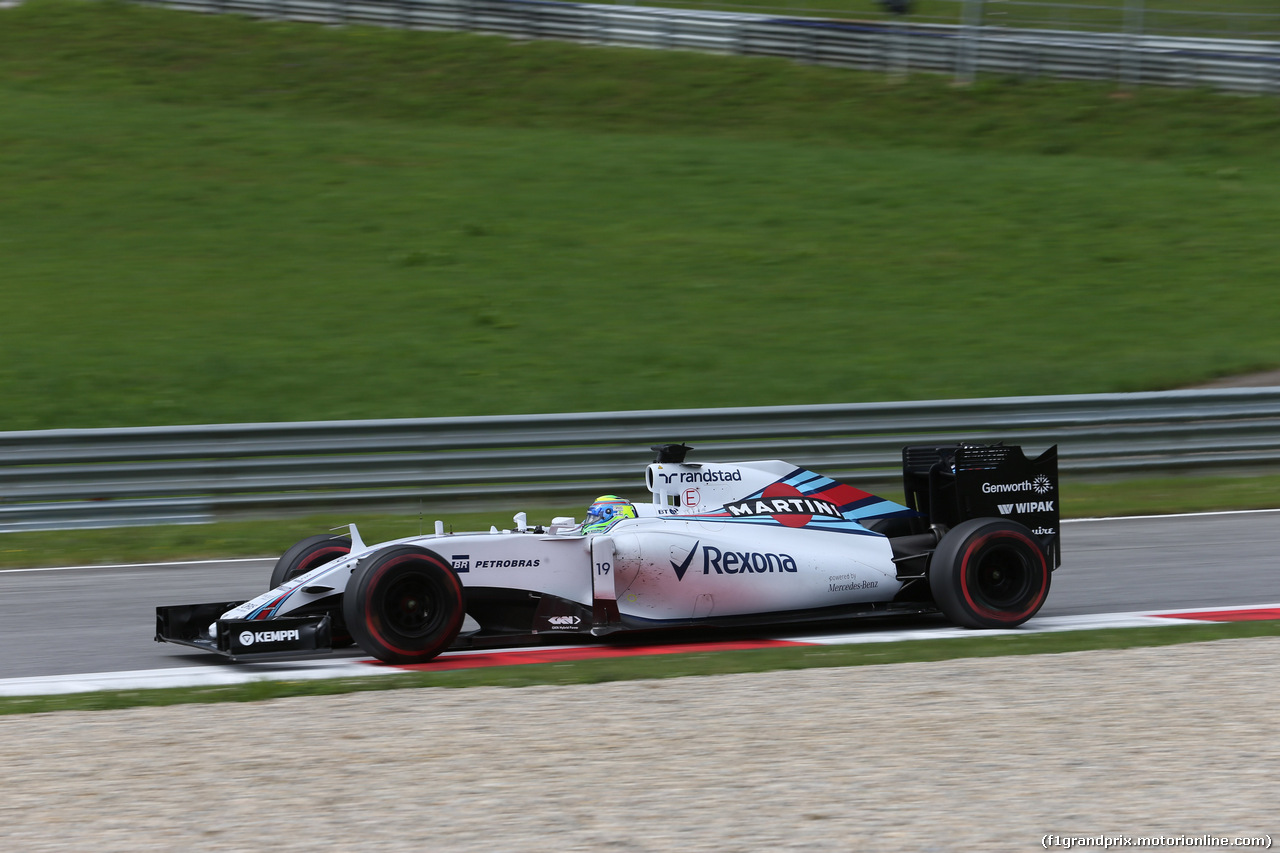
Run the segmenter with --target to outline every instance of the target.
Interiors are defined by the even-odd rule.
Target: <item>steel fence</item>
[[[690,461],[780,458],[859,483],[891,483],[897,478],[904,444],[964,441],[1019,443],[1036,452],[1058,443],[1063,473],[1093,476],[1252,470],[1280,465],[1280,388],[1104,395],[1057,396],[862,404],[449,418],[0,432],[0,530],[210,521],[218,514],[239,511],[269,514],[300,510],[409,507],[528,501],[581,502],[603,492],[644,494],[642,474],[652,444],[684,441],[697,447]]]
[[[1181,0],[913,0],[908,14],[894,14],[893,3],[882,0],[649,0],[648,5],[692,9],[747,12],[770,15],[954,25],[977,22],[989,27],[1127,33],[1198,38],[1245,38],[1274,40],[1280,37],[1280,8],[1271,0],[1227,0],[1220,2]]]
[[[599,44],[782,57],[809,63],[901,73],[914,70],[954,74],[964,82],[979,74],[1021,75],[1086,80],[1117,80],[1129,85],[1200,87],[1253,94],[1280,93],[1280,42],[1265,39],[1272,24],[1255,27],[1261,38],[1170,37],[1147,27],[1153,11],[1136,20],[1122,16],[1119,30],[1053,29],[1054,17],[1029,15],[1025,9],[1096,8],[1054,3],[997,3],[992,0],[955,0],[959,24],[938,24],[914,19],[918,16],[875,17],[797,17],[716,10],[554,2],[550,0],[140,0],[155,5],[200,12],[225,13],[326,24],[362,24],[428,30],[465,30],[524,38],[552,39]],[[1024,9],[1022,18],[1002,17],[996,10]]]

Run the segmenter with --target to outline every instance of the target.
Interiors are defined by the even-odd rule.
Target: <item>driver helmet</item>
[[[581,532],[585,534],[590,533],[602,533],[608,530],[618,521],[624,518],[636,518],[637,514],[634,505],[630,501],[615,495],[605,495],[596,499],[587,512],[586,518],[582,526]]]

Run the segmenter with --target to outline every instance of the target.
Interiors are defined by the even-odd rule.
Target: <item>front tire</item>
[[[385,549],[359,561],[347,585],[343,600],[344,622],[360,648],[382,661],[395,664],[414,664],[428,661],[447,649],[458,635],[465,617],[463,587],[451,565],[436,553],[414,546],[402,545]]]
[[[300,541],[285,551],[274,566],[270,579],[269,589],[274,589],[286,582],[319,566],[350,553],[353,544],[349,537],[320,534]]]
[[[929,581],[935,603],[952,622],[967,628],[1012,628],[1028,620],[1041,608],[1049,592],[1051,572],[1043,552],[1030,530],[1021,524],[1003,519],[982,518],[963,521],[944,536],[930,562]]]
[[[274,589],[298,576],[329,562],[349,554],[353,544],[349,537],[320,534],[302,540],[285,551],[274,566],[269,582],[269,589]],[[340,608],[331,607],[331,644],[333,648],[343,648],[352,645],[352,639],[343,622]]]

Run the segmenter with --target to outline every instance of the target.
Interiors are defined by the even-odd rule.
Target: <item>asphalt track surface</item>
[[[152,641],[156,605],[244,599],[265,590],[274,558],[194,563],[0,571],[0,678],[209,666],[222,661],[219,657]],[[1280,510],[1250,512],[1076,521],[1063,524],[1063,562],[1041,616],[1067,616],[1149,610],[1240,606],[1280,601],[1280,557],[1275,541],[1280,525]],[[867,631],[903,626],[900,619],[865,621]],[[352,659],[364,656],[344,651]]]

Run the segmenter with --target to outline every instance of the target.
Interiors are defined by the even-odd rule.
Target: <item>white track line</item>
[[[1162,614],[1177,612],[1210,612],[1252,609],[1267,609],[1272,606],[1251,605],[1247,607],[1233,608],[1180,609],[1173,611],[1141,611],[1135,612],[1034,618],[1017,629],[976,630],[957,627],[944,627],[897,630],[871,630],[859,633],[789,639],[821,645],[833,645],[851,643],[872,643],[977,637],[1024,635],[1028,633],[1049,633],[1067,631],[1160,626],[1175,624],[1207,624],[1205,620],[1177,619]]]
[[[404,671],[394,667],[379,665],[370,660],[321,658],[300,662],[255,663],[212,663],[208,665],[162,669],[0,679],[0,697],[55,695],[107,690],[123,690],[215,686],[267,681],[307,680],[397,674]],[[846,634],[777,638],[816,645],[832,645],[964,638],[1111,628],[1196,624],[1208,624],[1203,620],[1168,618],[1168,613],[1242,611],[1280,608],[1280,603],[1264,605],[1255,604],[1231,607],[1183,608],[1168,610],[1035,618],[1016,630],[974,630],[948,627],[896,630],[871,630]],[[448,656],[518,651],[522,649],[451,652]],[[540,646],[527,650],[545,652],[570,646]]]
[[[0,575],[7,574],[114,569],[182,568],[196,568],[211,565],[219,565],[233,563],[272,563],[279,557],[257,557],[255,558],[235,558],[143,563],[85,565],[79,566],[5,569],[0,569]]]
[[[1093,517],[1069,519],[1062,519],[1061,524],[1069,524],[1089,522],[1099,522],[1190,518],[1227,516],[1236,515],[1252,515],[1274,513],[1280,513],[1280,507],[1271,509],[1236,510],[1220,511],[1206,511],[1162,514],[1131,516],[1105,517]]]
[[[221,664],[163,669],[20,678],[0,680],[0,696],[53,695],[108,690],[152,689],[182,687],[205,687],[248,683],[256,681],[286,681],[368,676],[401,672],[391,667],[379,667],[348,659],[344,660],[311,660],[302,665],[262,664]]]

